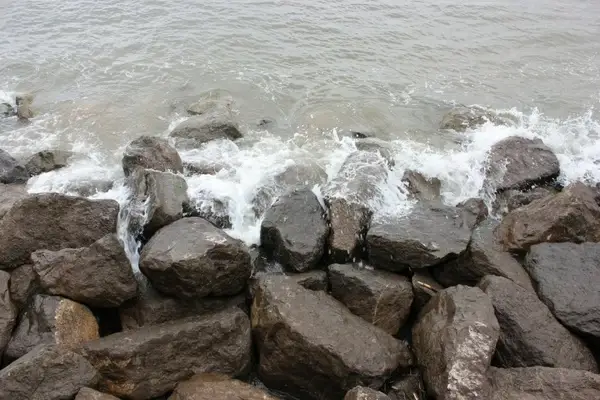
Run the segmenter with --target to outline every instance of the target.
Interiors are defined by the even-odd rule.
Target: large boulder
[[[397,340],[385,332],[353,314],[339,302],[321,291],[311,291],[284,277],[268,277],[260,280],[256,289],[252,309],[252,325],[259,353],[258,373],[261,380],[274,389],[282,389],[306,398],[321,399],[339,399],[349,390],[358,385],[362,385],[377,388],[399,367],[412,365],[412,357],[406,343]]]
[[[405,185],[410,197],[422,201],[441,201],[441,182],[438,178],[425,176],[419,172],[412,170],[406,170],[401,181]]]
[[[134,400],[144,400],[162,395],[174,389],[177,383],[190,377],[195,373],[216,372],[232,376],[237,376],[247,371],[251,356],[251,333],[249,319],[240,309],[232,308],[211,315],[189,318],[114,334],[86,344],[82,350],[82,355],[97,368],[101,376],[99,390],[121,397]]]
[[[498,191],[502,191],[514,189],[525,189],[537,184],[542,184],[557,178],[560,172],[560,166],[557,156],[539,139],[530,139],[514,136],[500,141],[492,146],[489,153],[489,166],[486,172],[486,181],[485,185]]]
[[[59,169],[68,165],[70,159],[74,154],[73,152],[61,150],[44,150],[34,154],[27,159],[24,166],[29,176],[33,176]]]
[[[215,89],[207,92],[202,95],[199,100],[189,105],[185,110],[191,115],[201,115],[216,110],[220,110],[230,112],[232,111],[234,100],[230,93],[224,90],[219,89]]]
[[[119,400],[118,398],[111,395],[105,393],[99,392],[93,389],[85,387],[80,390],[74,400]]]
[[[0,371],[0,400],[61,400],[73,398],[81,388],[96,385],[99,379],[98,372],[81,356],[60,346],[48,345],[39,345],[26,355]]]
[[[5,184],[20,183],[24,183],[28,181],[29,176],[24,166],[22,165],[6,151],[0,149],[0,183]]]
[[[28,196],[28,194],[26,185],[16,184],[4,184],[0,183],[0,219],[9,211],[13,204],[22,199]]]
[[[329,230],[326,219],[325,212],[315,194],[310,189],[297,190],[280,197],[267,212],[261,224],[261,245],[267,252],[272,254],[274,260],[283,265],[286,269],[298,272],[302,272],[316,267],[324,255],[327,237]]]
[[[122,163],[125,176],[130,176],[136,168],[151,169],[163,172],[183,173],[183,163],[176,149],[171,146],[167,140],[161,138],[148,136],[142,136],[129,143],[124,152]]]
[[[346,393],[343,400],[391,400],[387,395],[383,393],[370,388],[361,386],[357,386]]]
[[[205,220],[192,217],[179,220],[159,230],[145,246],[140,255],[140,269],[149,279],[156,289],[166,294],[185,299],[199,298],[209,296],[223,296],[234,295],[242,291],[251,273],[250,255],[246,246],[240,241],[231,237]]]
[[[11,271],[10,284],[10,295],[12,302],[16,305],[19,310],[23,309],[29,301],[33,295],[40,292],[39,283],[36,278],[36,274],[31,264],[26,264]]]
[[[500,222],[491,219],[484,222],[473,231],[467,252],[462,255],[457,259],[440,265],[433,268],[433,275],[437,281],[448,287],[460,284],[475,286],[485,275],[495,275],[504,277],[512,280],[526,289],[533,290],[529,276],[521,264],[509,253],[504,250],[495,231]]]
[[[15,325],[18,314],[17,313],[17,309],[11,300],[9,286],[10,276],[11,275],[4,271],[0,271],[0,359],[1,359],[4,349],[10,340],[13,329]]]
[[[117,217],[119,209],[118,203],[113,200],[91,200],[84,198],[67,196],[54,193],[33,195],[16,202],[0,221],[0,269],[13,268],[27,263],[32,252],[42,249],[55,250],[88,246],[108,234],[116,232]]]
[[[558,194],[557,190],[551,187],[538,186],[532,188],[529,190],[507,190],[497,194],[493,206],[494,212],[504,215],[520,207],[527,205],[536,200],[544,198],[548,196]]]
[[[193,116],[176,126],[169,135],[174,138],[178,146],[184,148],[198,148],[203,144],[216,139],[225,139],[234,140],[242,137],[238,124],[230,110],[220,108],[216,108],[197,116]]]
[[[513,122],[511,118],[506,115],[502,115],[490,110],[488,110],[478,106],[473,106],[467,107],[463,106],[459,106],[446,113],[441,122],[440,129],[451,129],[457,132],[463,132],[468,129],[472,129],[489,122],[495,125],[509,125]]]
[[[175,388],[168,400],[277,400],[277,398],[256,387],[242,381],[233,379],[225,375],[212,373],[205,373],[195,375],[187,381],[180,382]]]
[[[438,293],[421,311],[417,322],[413,328],[413,345],[417,360],[423,374],[429,395],[439,400],[460,399],[488,399],[489,389],[487,375],[499,334],[499,327],[491,301],[480,289],[463,286],[456,286]]]
[[[369,259],[373,267],[395,271],[401,271],[407,268],[420,268],[429,267],[457,257],[466,251],[471,233],[470,227],[465,226],[460,209],[439,204],[418,204],[409,215],[400,217],[388,222],[375,224],[369,229],[367,236]]]
[[[492,389],[490,400],[588,400],[600,398],[600,375],[584,371],[559,368],[539,367],[503,369],[491,367],[489,375]]]
[[[521,253],[527,252],[532,245],[545,242],[600,242],[600,207],[596,201],[596,192],[591,188],[579,182],[568,186],[560,193],[534,201],[509,213],[502,221],[498,229],[499,237],[506,250]]]
[[[390,272],[373,270],[352,264],[333,264],[328,267],[331,286],[331,294],[346,306],[350,311],[392,335],[397,334],[400,328],[406,321],[410,313],[413,297],[412,285],[407,278]]]
[[[137,284],[131,266],[123,247],[116,234],[109,234],[95,242],[91,246],[75,249],[63,249],[58,251],[42,250],[35,251],[31,257],[34,264],[34,269],[41,287],[46,293],[67,297],[78,302],[94,307],[117,307],[127,300],[136,296]]]
[[[543,244],[532,246],[526,258],[525,266],[531,277],[540,299],[548,306],[557,319],[570,329],[600,344],[600,243],[584,243],[580,244],[568,243]]]
[[[40,344],[55,344],[72,350],[78,348],[84,343],[99,338],[99,328],[96,319],[90,310],[86,307],[70,300],[54,296],[36,295],[21,316],[5,351],[5,358],[10,361],[20,358]]]
[[[500,327],[500,334],[496,350],[495,359],[498,366],[511,367],[544,366],[586,370],[594,372],[598,371],[597,366],[592,353],[581,340],[570,332],[556,320],[548,308],[541,302],[533,291],[525,289],[508,279],[496,276],[486,276],[478,285],[491,299]]]

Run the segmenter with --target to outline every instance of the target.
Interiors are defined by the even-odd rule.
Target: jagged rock
[[[23,309],[30,300],[33,295],[40,292],[39,283],[37,281],[35,272],[32,264],[26,264],[11,271],[10,284],[10,295],[12,302],[16,305],[19,310]]]
[[[363,151],[371,152],[379,154],[387,163],[390,168],[395,166],[395,162],[393,149],[389,143],[380,139],[374,138],[363,138],[355,141],[356,146],[358,150]]]
[[[116,232],[117,217],[119,206],[115,200],[92,200],[53,193],[31,195],[15,203],[0,221],[0,252],[0,269],[13,268],[27,263],[32,252],[40,249],[55,250],[88,246],[105,235]]]
[[[522,253],[528,251],[532,245],[545,242],[600,242],[600,206],[595,202],[596,194],[593,189],[581,183],[577,182],[566,187],[561,193],[538,200],[511,212],[503,219],[498,229],[499,238],[506,249],[510,251]]]
[[[11,117],[16,115],[16,112],[10,103],[0,103],[0,116],[5,117]]]
[[[428,269],[420,269],[414,271],[411,281],[413,287],[414,299],[413,303],[416,310],[420,310],[428,303],[431,298],[444,289],[444,287],[437,282],[431,275]]]
[[[409,194],[411,197],[421,201],[440,201],[441,197],[441,181],[436,177],[428,178],[419,172],[412,170],[406,170],[401,181],[405,184]]]
[[[118,398],[108,394],[99,392],[90,388],[81,388],[74,400],[119,400]]]
[[[499,191],[515,189],[525,189],[537,184],[545,183],[559,176],[560,166],[557,156],[539,139],[529,139],[521,137],[512,136],[493,145],[489,153],[489,167],[486,173],[486,180],[485,185]]]
[[[396,334],[406,321],[410,313],[413,297],[412,286],[408,278],[385,271],[377,271],[350,264],[343,265],[339,264],[333,264],[328,267],[331,286],[331,294],[355,314],[392,335]]]
[[[230,93],[224,90],[218,89],[211,90],[203,94],[198,101],[188,106],[186,110],[190,115],[201,115],[216,110],[220,110],[228,112],[231,112],[234,101]]]
[[[218,139],[226,139],[233,140],[241,138],[243,136],[239,129],[238,124],[229,110],[221,108],[217,108],[207,111],[201,115],[193,116],[176,126],[170,134],[170,137],[174,138],[178,146],[185,148],[198,148],[203,144],[210,141]]]
[[[600,398],[600,376],[586,371],[572,370],[560,368],[536,367],[528,368],[513,368],[509,369],[491,368],[490,373],[492,392],[490,400],[588,400]]]
[[[525,266],[531,277],[540,299],[549,307],[552,312],[565,326],[600,345],[600,269],[600,243],[585,243],[579,244],[567,243],[543,244],[532,246],[527,256]]]
[[[22,199],[28,196],[26,185],[16,184],[4,184],[0,183],[0,220],[6,214],[13,204]]]
[[[183,165],[184,169],[184,173],[186,176],[199,175],[214,175],[226,167],[226,166],[217,162],[208,161],[196,162],[184,162]]]
[[[231,219],[229,213],[229,207],[228,203],[218,199],[212,199],[209,201],[193,202],[184,207],[184,216],[189,217],[199,217],[206,220],[218,228],[223,229],[230,229],[232,225]]]
[[[409,215],[397,218],[390,222],[374,224],[369,230],[367,236],[369,259],[373,267],[395,271],[401,271],[407,268],[421,268],[433,266],[457,257],[466,251],[471,233],[470,227],[465,226],[460,210],[439,204],[418,204]]]
[[[5,184],[21,183],[25,183],[29,180],[29,176],[24,166],[22,165],[6,151],[0,149],[0,183]]]
[[[463,286],[456,286],[438,293],[421,311],[417,322],[413,329],[413,346],[429,395],[439,400],[462,399],[488,399],[489,389],[487,374],[499,334],[499,327],[490,299],[480,289]]]
[[[0,371],[0,400],[61,400],[73,398],[82,387],[95,385],[99,379],[97,371],[81,356],[63,347],[51,345],[40,345],[21,358]]]
[[[159,230],[142,250],[140,258],[140,269],[149,279],[154,287],[165,294],[184,299],[190,299],[211,296],[223,296],[234,295],[242,291],[251,273],[250,257],[247,248],[241,241],[232,238],[222,231],[203,219],[191,217],[179,220]]]
[[[55,344],[73,350],[79,347],[84,343],[99,338],[98,324],[92,312],[86,307],[67,299],[55,296],[35,295],[30,303],[21,315],[5,352],[5,359],[11,361],[20,358],[40,344]]]
[[[507,278],[527,289],[533,290],[529,276],[520,263],[509,253],[503,250],[495,231],[499,224],[496,220],[487,220],[473,231],[467,252],[457,259],[433,268],[433,275],[437,281],[448,287],[460,284],[475,286],[485,275],[495,275]]]
[[[326,271],[317,270],[307,272],[294,274],[285,275],[291,280],[307,289],[311,290],[320,291],[327,291],[328,285],[328,277]]]
[[[471,198],[456,205],[456,206],[461,212],[463,220],[463,224],[471,229],[475,228],[487,218],[489,214],[488,208],[483,200],[479,198]]]
[[[69,160],[75,153],[70,151],[58,150],[46,150],[35,153],[27,160],[24,166],[29,176],[39,175],[40,174],[62,168],[68,165]]]
[[[387,394],[391,400],[426,400],[426,390],[420,373],[416,372],[411,372],[410,374],[403,377],[390,383],[388,386]]]
[[[210,373],[205,373],[196,375],[186,381],[180,382],[176,387],[169,399],[170,400],[277,400],[277,398],[270,395],[257,387],[251,385],[238,380],[232,379],[226,375]]]
[[[20,120],[27,120],[34,117],[33,112],[31,108],[31,105],[33,101],[33,96],[29,94],[24,94],[16,96],[17,115]]]
[[[492,111],[476,106],[467,107],[463,106],[455,108],[447,113],[443,118],[440,127],[443,129],[451,129],[457,132],[463,132],[468,129],[472,129],[484,124],[490,122],[496,125],[510,125],[513,121],[508,116],[499,114]]]
[[[172,390],[178,383],[196,373],[209,372],[223,373],[229,376],[237,376],[247,371],[250,362],[251,344],[251,333],[248,318],[242,311],[236,308],[233,308],[205,316],[195,317],[165,323],[114,334],[86,344],[82,350],[82,354],[99,372],[101,377],[98,389],[116,396],[134,400],[144,400],[162,395]]]
[[[108,234],[88,247],[73,249],[64,249],[57,251],[39,250],[31,254],[31,258],[34,264],[34,269],[41,287],[46,293],[63,296],[93,307],[116,307],[135,296],[137,291],[137,284],[129,261],[122,245],[116,234]]]
[[[294,191],[279,198],[267,212],[261,224],[261,245],[268,253],[272,254],[274,260],[278,262],[291,271],[302,272],[316,267],[323,256],[329,230],[326,219],[325,213],[315,194],[308,189]]]
[[[404,367],[412,365],[412,357],[406,343],[397,340],[385,332],[354,315],[340,303],[323,292],[307,290],[288,278],[272,276],[260,280],[257,286],[252,307],[252,325],[259,353],[259,378],[273,389],[282,389],[305,398],[324,399],[339,399],[349,390],[358,385],[379,388],[397,367]]]
[[[18,316],[16,307],[11,300],[9,286],[10,276],[11,275],[4,271],[0,271],[0,358],[1,358],[5,348],[9,341]]]
[[[142,136],[129,143],[124,152],[122,163],[125,176],[128,176],[133,173],[135,169],[139,168],[146,169],[151,169],[163,172],[183,173],[183,163],[176,149],[169,144],[167,140],[161,138],[148,136]]]
[[[478,285],[491,299],[500,327],[500,334],[496,350],[495,358],[498,366],[511,367],[544,366],[588,370],[594,372],[598,371],[597,366],[592,353],[581,340],[572,334],[555,319],[550,311],[538,298],[534,292],[525,289],[508,279],[496,276],[485,276]]]
[[[390,398],[385,394],[367,387],[357,386],[346,393],[346,394],[343,400],[390,400]]]
[[[508,190],[497,194],[495,203],[494,203],[493,207],[497,213],[505,214],[518,208],[527,205],[536,200],[552,195],[559,193],[554,189],[546,187],[536,187],[526,191],[516,190]]]

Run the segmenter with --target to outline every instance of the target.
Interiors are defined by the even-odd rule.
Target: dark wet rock
[[[86,307],[67,299],[55,296],[35,295],[22,314],[5,351],[5,357],[9,362],[23,356],[37,346],[41,344],[55,344],[72,350],[78,348],[84,343],[99,338],[97,321],[91,311]]]
[[[500,327],[500,334],[495,355],[496,365],[503,367],[513,367],[544,366],[586,370],[594,372],[598,370],[593,354],[582,341],[570,332],[556,320],[548,308],[538,298],[534,292],[525,289],[506,278],[495,276],[486,276],[478,285],[491,299]]]
[[[241,381],[233,379],[225,375],[209,373],[195,375],[187,381],[180,382],[176,387],[169,399],[170,400],[277,400],[277,398],[272,396],[266,392],[257,387]]]
[[[228,112],[232,111],[234,100],[230,93],[224,90],[216,89],[207,92],[200,96],[200,99],[187,107],[186,110],[190,115],[202,115],[217,110]]]
[[[261,118],[257,123],[257,128],[262,129],[267,129],[271,127],[275,124],[275,121],[273,119],[269,118]]]
[[[525,266],[531,277],[539,297],[550,309],[557,319],[570,329],[600,345],[600,243],[584,243],[580,244],[566,243],[544,244],[534,245],[527,256]]]
[[[514,136],[494,144],[490,150],[489,157],[489,167],[486,173],[486,185],[500,192],[513,189],[525,189],[533,185],[545,183],[558,177],[560,170],[560,166],[557,156],[539,139],[530,139]]]
[[[422,309],[417,323],[413,328],[413,347],[426,384],[429,395],[437,399],[488,399],[489,389],[487,374],[499,334],[499,327],[491,301],[480,289],[463,286],[455,286],[439,293]]]
[[[10,276],[11,275],[4,271],[0,271],[0,358],[1,358],[5,348],[9,341],[18,316],[17,309],[11,300],[9,286]]]
[[[354,315],[340,303],[323,292],[307,290],[286,277],[270,277],[261,279],[256,289],[252,310],[252,325],[259,353],[259,377],[267,386],[307,398],[322,399],[339,399],[349,390],[358,385],[379,388],[395,369],[412,365],[412,357],[406,343],[397,340],[385,332]]]
[[[413,287],[414,299],[413,303],[416,310],[420,310],[428,303],[431,298],[444,289],[444,287],[437,282],[431,275],[429,269],[419,269],[414,271],[411,281]]]
[[[273,258],[287,269],[292,271],[301,272],[315,268],[324,255],[329,228],[326,219],[325,212],[315,194],[310,189],[301,189],[281,196],[268,210],[262,222],[260,235],[261,245]]]
[[[3,117],[11,117],[16,115],[16,112],[11,104],[7,103],[0,103],[0,116]]]
[[[97,371],[81,356],[62,347],[51,345],[39,345],[26,355],[0,371],[0,400],[61,400],[73,398],[82,387],[97,385],[99,377]]]
[[[490,400],[588,400],[600,398],[600,376],[586,371],[544,367],[532,367],[528,368],[513,368],[509,369],[491,368],[489,374],[492,388]]]
[[[233,140],[241,138],[243,136],[239,129],[238,124],[229,110],[218,108],[196,116],[191,117],[185,121],[176,126],[170,134],[170,137],[174,138],[179,146],[185,148],[198,148],[203,144],[210,141],[218,139],[226,139]]]
[[[33,118],[34,114],[31,106],[33,102],[33,96],[29,94],[23,94],[21,95],[17,95],[16,98],[17,111],[17,115],[20,120],[27,120]]]
[[[337,136],[341,139],[347,137],[347,138],[356,139],[364,139],[371,138],[375,136],[373,133],[363,132],[355,130],[345,130],[337,133]]]
[[[389,143],[383,140],[375,138],[363,138],[365,139],[356,140],[355,144],[358,150],[370,152],[378,154],[385,160],[390,168],[395,166],[394,152],[393,149]]]
[[[232,225],[231,219],[229,213],[229,207],[228,203],[218,199],[211,199],[210,201],[194,202],[187,204],[184,208],[184,217],[198,217],[206,220],[216,227],[222,229],[230,229]]]
[[[329,282],[327,274],[325,271],[317,270],[312,271],[286,275],[291,280],[307,289],[317,291],[327,291]]]
[[[137,292],[137,284],[129,261],[122,245],[116,234],[109,234],[95,242],[88,247],[73,249],[63,249],[58,251],[38,250],[31,255],[38,281],[42,289],[48,294],[63,296],[92,307],[117,307],[127,300],[133,298]]]
[[[10,296],[12,301],[17,307],[20,310],[24,308],[34,294],[38,294],[40,291],[39,282],[37,281],[35,272],[32,264],[26,264],[11,271],[10,286]]]
[[[247,371],[250,362],[251,344],[250,324],[247,316],[237,307],[204,316],[194,317],[110,335],[85,345],[80,353],[97,368],[101,376],[98,390],[120,397],[135,400],[144,400],[162,395],[174,389],[177,383],[190,377],[195,373],[210,372],[221,373],[231,376],[237,376]]]
[[[24,166],[22,165],[6,151],[0,149],[0,183],[5,184],[21,183],[25,183],[29,180],[29,176]]]
[[[58,150],[45,150],[37,153],[28,158],[24,166],[30,176],[38,175],[43,173],[48,172],[62,168],[68,165],[70,159],[75,153],[70,151]]]
[[[495,211],[505,215],[505,214],[518,208],[529,204],[532,202],[558,193],[555,189],[548,187],[536,187],[527,191],[515,190],[508,190],[498,194],[495,202],[493,206]]]
[[[334,264],[329,266],[329,277],[331,284],[331,294],[346,306],[350,311],[390,334],[395,335],[408,318],[413,300],[413,290],[408,278],[385,271],[378,271],[351,264]]]
[[[27,189],[26,185],[16,184],[4,184],[0,183],[0,220],[5,215],[15,202],[24,198],[28,196]]]
[[[553,196],[546,197],[510,212],[502,221],[498,229],[499,238],[507,250],[520,253],[527,252],[532,245],[545,242],[600,242],[600,206],[596,203],[594,190],[579,182],[568,186],[561,192]]]
[[[183,173],[183,163],[176,149],[169,144],[167,140],[161,138],[149,136],[142,136],[129,143],[124,152],[122,163],[125,176],[128,176],[133,173],[135,169],[139,168],[146,169],[151,169],[163,172]]]
[[[92,200],[53,193],[31,195],[17,202],[13,206],[0,221],[0,255],[0,269],[13,268],[27,263],[32,252],[40,249],[55,250],[88,246],[108,234],[116,232],[117,217],[119,206],[115,200]]]
[[[406,185],[408,192],[411,197],[421,201],[440,201],[441,197],[440,190],[441,192],[441,181],[437,178],[428,178],[419,172],[412,170],[406,170],[402,178],[402,182]]]
[[[483,200],[479,198],[471,198],[456,205],[456,206],[461,212],[463,220],[463,224],[471,229],[473,229],[481,223],[488,217],[489,213],[488,208]]]
[[[373,224],[367,235],[367,239],[370,262],[374,267],[394,271],[401,271],[407,268],[421,268],[433,266],[457,257],[466,251],[471,233],[470,227],[464,225],[461,210],[439,204],[418,204],[409,215],[396,218],[391,222]]]
[[[388,386],[387,394],[390,400],[426,400],[427,398],[425,387],[420,373],[416,371],[411,371],[411,373],[390,383]]]
[[[108,394],[97,391],[88,387],[80,389],[80,390],[74,400],[119,400],[118,398]]]
[[[251,273],[250,257],[246,246],[240,241],[231,237],[205,220],[191,217],[179,220],[159,230],[142,250],[140,258],[140,269],[149,279],[156,289],[166,294],[185,299],[199,298],[209,296],[223,296],[234,295],[242,291]]]
[[[435,279],[447,287],[461,284],[473,286],[477,284],[481,278],[487,275],[501,276],[510,279],[521,286],[529,290],[533,290],[529,276],[520,263],[509,253],[504,250],[495,232],[499,223],[494,220],[488,220],[476,228],[472,233],[468,251],[457,259],[435,267],[433,273]]]
[[[357,386],[346,393],[346,394],[343,400],[391,400],[387,395],[383,393],[370,388],[361,386]]]
[[[451,129],[458,132],[463,132],[469,129],[472,129],[489,122],[493,123],[495,125],[511,125],[514,121],[506,115],[502,115],[492,111],[476,106],[467,107],[463,106],[455,108],[447,113],[443,118],[440,127],[442,129]]]

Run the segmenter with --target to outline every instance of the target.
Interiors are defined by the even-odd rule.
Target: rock
[[[225,168],[225,165],[217,162],[207,161],[201,161],[197,162],[183,162],[184,171],[184,175],[188,176],[199,175],[215,175],[220,171]]]
[[[187,193],[188,185],[182,176],[166,172],[138,168],[132,175],[132,179],[127,184],[132,187],[132,204],[131,208],[134,212],[130,227],[133,232],[142,232],[143,238],[149,238],[161,228],[183,218],[184,208],[189,201]]]
[[[58,251],[40,250],[33,252],[31,258],[34,263],[34,269],[41,287],[48,294],[63,296],[92,307],[117,307],[127,300],[133,298],[137,292],[137,284],[129,261],[122,245],[116,234],[109,234],[95,242],[91,246],[75,249],[63,249]]]
[[[223,296],[234,295],[242,291],[251,273],[250,257],[246,246],[240,241],[229,236],[203,219],[191,217],[179,220],[159,230],[142,250],[140,258],[140,269],[149,279],[154,287],[165,294],[184,299],[199,298],[209,296]]]
[[[10,295],[12,302],[16,305],[19,310],[23,309],[30,300],[33,294],[37,294],[40,292],[39,283],[37,281],[35,272],[32,264],[26,264],[11,271],[10,286]]]
[[[465,252],[470,239],[471,231],[469,227],[465,225],[460,210],[439,204],[418,204],[409,215],[397,218],[392,222],[374,224],[368,231],[367,239],[370,262],[374,267],[394,271],[401,271],[407,268],[421,268],[433,266],[457,257]]]
[[[541,199],[550,195],[554,195],[558,193],[555,189],[544,187],[536,187],[527,191],[513,190],[508,190],[497,194],[495,202],[493,206],[497,213],[505,214],[518,208],[527,205],[536,200]]]
[[[176,387],[169,399],[170,400],[277,400],[277,398],[270,395],[257,387],[251,385],[238,380],[232,379],[226,375],[209,373],[195,375],[187,381],[180,382]]]
[[[118,398],[108,394],[102,393],[92,389],[88,388],[82,388],[78,393],[74,400],[119,400]]]
[[[395,166],[395,162],[394,153],[393,149],[389,143],[383,140],[375,138],[363,138],[354,142],[358,150],[363,151],[377,153],[387,162],[387,166],[391,168]]]
[[[346,393],[346,394],[343,400],[391,400],[388,396],[381,392],[372,389],[367,387],[357,386]]]
[[[95,385],[99,379],[97,371],[83,357],[64,348],[52,345],[39,345],[26,355],[0,371],[0,400],[61,400],[73,398],[82,387]]]
[[[600,344],[600,293],[598,289],[600,285],[600,243],[584,243],[580,244],[566,243],[558,243],[554,244],[544,243],[532,247],[526,259],[525,266],[531,277],[539,297],[550,309],[557,319],[570,329],[595,342]]]
[[[237,376],[247,371],[251,355],[251,333],[248,318],[240,309],[233,308],[205,316],[188,318],[110,335],[85,345],[81,353],[100,371],[101,377],[98,389],[119,397],[135,400],[143,400],[163,395],[172,390],[179,382],[188,378],[196,373],[209,372],[221,373],[231,376]]]
[[[488,122],[490,122],[496,125],[509,125],[513,122],[510,117],[476,106],[467,107],[463,106],[455,108],[447,113],[443,118],[440,127],[442,129],[451,129],[457,132],[465,132],[466,130],[475,128]]]
[[[9,361],[15,360],[23,356],[40,344],[55,344],[73,350],[79,347],[84,343],[98,338],[99,334],[97,321],[92,313],[87,307],[64,298],[44,295],[35,295],[22,314],[5,351],[5,358]]]
[[[492,391],[491,400],[588,400],[600,398],[600,376],[589,372],[559,368],[536,367],[528,368],[514,368],[510,369],[490,368],[490,376]]]
[[[16,115],[16,112],[10,103],[0,103],[0,116],[5,117],[11,117]]]
[[[233,140],[241,138],[243,136],[239,129],[238,125],[230,111],[225,109],[217,108],[197,116],[193,116],[176,126],[169,135],[176,140],[178,146],[184,148],[198,148],[203,144],[210,141],[218,139],[226,139]]]
[[[33,96],[26,94],[24,95],[20,95],[16,96],[17,114],[19,120],[27,120],[33,118],[34,114],[31,108],[31,105],[33,101]]]
[[[274,260],[278,262],[290,271],[302,272],[316,267],[324,255],[326,242],[329,231],[324,211],[315,194],[310,189],[303,189],[294,191],[280,197],[267,212],[261,224],[260,238],[262,247],[273,256]]]
[[[397,334],[400,328],[406,321],[410,313],[413,297],[412,285],[406,277],[397,275],[386,271],[379,271],[371,270],[350,264],[343,265],[334,264],[329,266],[329,274],[331,285],[331,294],[355,314],[392,335]]]
[[[475,286],[485,275],[492,275],[501,276],[509,279],[529,290],[533,290],[528,274],[518,261],[509,253],[504,251],[495,232],[499,223],[494,220],[488,220],[476,228],[472,233],[468,251],[457,259],[433,268],[433,275],[437,281],[448,287],[460,284]]]
[[[231,307],[236,306],[240,308],[245,308],[245,295],[239,295],[232,297],[206,297],[201,299],[189,300],[184,300],[164,295],[154,289],[145,277],[139,276],[138,296],[122,305],[119,309],[119,316],[123,330],[130,330],[149,325],[153,325],[194,316],[204,315]]]
[[[112,189],[114,185],[114,182],[110,180],[96,179],[85,179],[67,182],[64,187],[65,192],[75,195],[83,197],[89,197],[95,195],[99,193],[105,193]]]
[[[10,274],[4,271],[0,271],[0,358],[1,358],[5,348],[9,341],[18,316],[16,307],[11,300],[9,288]]]
[[[136,168],[149,169],[164,172],[183,173],[183,163],[176,149],[169,144],[167,140],[161,138],[149,136],[142,136],[129,143],[124,152],[122,163],[125,176],[131,175]]]
[[[307,290],[287,278],[272,276],[260,280],[257,286],[252,307],[252,325],[259,353],[259,364],[258,373],[261,380],[270,387],[299,395],[303,398],[326,399],[339,399],[349,390],[358,385],[379,388],[397,367],[405,367],[412,364],[412,357],[406,343],[397,340],[385,332],[354,315],[340,303],[323,292]]]
[[[511,212],[503,219],[498,229],[498,233],[502,243],[507,250],[520,253],[527,252],[532,245],[545,242],[600,242],[600,206],[596,203],[594,190],[579,182],[567,186],[561,193],[538,200]]]
[[[307,289],[317,291],[327,291],[328,287],[328,277],[326,271],[317,270],[301,273],[285,275],[291,280]]]
[[[234,101],[232,95],[227,91],[220,89],[214,89],[202,94],[198,101],[188,106],[186,110],[190,115],[201,115],[216,110],[231,112]]]
[[[489,213],[488,208],[483,200],[478,198],[471,198],[456,205],[457,208],[462,211],[463,224],[471,229],[473,229],[481,223],[488,217]]]
[[[417,322],[413,329],[413,347],[427,387],[428,394],[438,400],[461,399],[487,399],[489,392],[487,373],[499,334],[499,326],[490,300],[480,289],[463,286],[456,286],[438,293],[421,311]]]
[[[388,386],[387,394],[390,400],[427,400],[425,387],[420,373],[416,372],[411,372],[410,374],[390,383]]]
[[[6,151],[0,149],[0,183],[4,184],[21,183],[25,183],[29,180],[29,176],[24,166],[22,165]]]
[[[111,200],[92,200],[53,193],[31,195],[15,203],[0,222],[0,229],[3,233],[0,237],[0,269],[17,267],[27,263],[31,253],[39,249],[58,250],[65,248],[78,248],[90,245],[107,234],[116,232],[117,217],[119,208],[118,202]]]
[[[413,287],[414,299],[413,303],[416,310],[420,310],[428,303],[431,298],[444,289],[444,287],[437,282],[431,275],[428,269],[419,269],[414,271],[411,281]]]
[[[198,217],[206,220],[218,228],[223,229],[229,229],[233,227],[229,213],[229,205],[221,200],[213,198],[209,201],[193,202],[184,207],[184,217]]]
[[[405,184],[409,194],[411,197],[420,201],[441,201],[441,181],[437,178],[433,177],[429,178],[419,172],[412,170],[406,170],[401,181]]]
[[[59,169],[68,165],[69,160],[75,153],[70,151],[56,150],[45,150],[34,154],[27,161],[24,166],[29,176],[33,176]]]
[[[500,327],[500,334],[496,350],[495,359],[498,366],[509,367],[545,366],[560,368],[579,369],[597,372],[597,365],[591,352],[582,341],[571,333],[556,320],[550,311],[538,298],[534,292],[525,289],[506,278],[495,276],[486,276],[478,285],[491,299]]]
[[[5,215],[15,202],[24,198],[28,196],[26,185],[16,184],[4,184],[0,183],[0,220]]]
[[[353,139],[362,139],[373,138],[374,134],[372,133],[364,132],[353,130],[343,130],[345,131],[338,132],[337,135],[340,139],[347,137]]]
[[[275,123],[275,120],[274,120],[270,118],[263,118],[259,120],[256,125],[258,129],[268,129],[272,127]]]

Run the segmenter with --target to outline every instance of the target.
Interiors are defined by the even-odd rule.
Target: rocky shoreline
[[[123,156],[123,169],[130,195],[126,208],[111,200],[90,200],[89,189],[78,197],[54,193],[28,194],[24,185],[30,177],[68,165],[72,153],[47,150],[21,162],[0,149],[0,400],[220,399],[397,400],[411,399],[576,400],[600,399],[600,189],[578,182],[562,187],[555,182],[561,171],[558,157],[541,141],[512,136],[492,146],[482,194],[494,194],[493,208],[475,197],[452,207],[442,202],[440,181],[409,170],[404,176],[405,189],[417,203],[409,214],[375,221],[369,201],[395,162],[386,142],[352,131],[358,150],[348,157],[334,178],[315,170],[289,170],[275,178],[289,189],[280,195],[265,191],[257,196],[255,213],[262,217],[260,246],[250,247],[224,232],[231,224],[223,210],[201,208],[188,198],[185,175],[215,173],[217,167],[185,164],[176,149],[195,148],[216,139],[237,140],[243,136],[231,111],[232,98],[219,94],[187,107],[192,117],[171,131],[169,140],[144,135],[130,143]],[[452,110],[444,119],[441,127],[459,132],[481,123],[510,124],[510,119],[473,108]],[[133,271],[116,227],[122,213],[128,213],[126,231],[140,243],[139,271]],[[311,189],[314,184],[322,184],[323,202]]]

